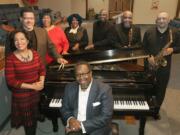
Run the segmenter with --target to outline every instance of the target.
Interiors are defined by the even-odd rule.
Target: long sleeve
[[[38,54],[39,64],[40,62],[39,71],[39,76],[45,76],[46,75],[46,71],[45,66],[42,61],[39,55]]]
[[[6,58],[5,63],[5,75],[7,84],[11,87],[16,88],[20,88],[20,87],[23,82],[20,81],[16,79],[15,74],[15,70],[14,66],[13,59],[12,55],[8,55]]]
[[[150,54],[150,51],[148,43],[148,32],[145,32],[143,39],[143,47],[146,53]]]
[[[48,51],[50,55],[51,56],[56,59],[62,57],[61,55],[57,53],[55,46],[54,44],[53,46],[53,44],[49,37],[48,36],[47,32],[46,31],[47,43]]]
[[[71,104],[69,101],[73,100],[74,97],[72,93],[73,93],[73,89],[75,89],[71,86],[73,85],[66,85],[65,90],[64,96],[62,102],[62,108],[60,109],[62,116],[63,120],[65,123],[66,126],[67,124],[67,120],[71,117],[75,117],[73,114],[72,102]]]
[[[134,39],[133,37],[132,45],[138,47],[142,47],[142,40],[141,35],[141,31],[139,27],[138,27],[135,29],[135,33],[133,35]]]
[[[173,47],[174,53],[180,53],[180,31],[175,30],[173,36],[174,37],[173,42]]]
[[[93,44],[96,46],[104,46],[111,45],[111,40],[114,35],[113,34],[113,27],[111,26],[106,26],[109,28],[105,28],[108,30],[104,31],[105,32],[101,34],[103,35],[97,35],[96,32],[98,30],[95,30],[96,28],[93,29],[93,34],[94,32],[93,37]],[[103,36],[102,39],[102,40],[97,41],[96,37],[94,36],[99,36],[97,37]]]
[[[67,52],[69,49],[69,43],[65,34],[63,30],[60,29],[61,34],[60,34],[62,38],[63,50],[62,52]]]
[[[84,46],[88,45],[88,41],[89,43],[88,38],[87,30],[85,29],[83,29],[83,34],[82,38],[81,38],[79,43],[80,45],[80,47],[86,47]]]

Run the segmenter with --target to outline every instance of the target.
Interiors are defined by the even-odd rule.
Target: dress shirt
[[[82,121],[86,121],[86,113],[88,100],[90,89],[92,84],[92,80],[91,82],[86,90],[82,90],[80,86],[79,87],[79,92],[78,107],[78,114],[77,118],[80,122],[81,120],[81,124],[82,132],[85,133],[86,133],[86,131],[83,124],[82,125]]]

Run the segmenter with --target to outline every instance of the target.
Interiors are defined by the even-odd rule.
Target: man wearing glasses
[[[62,117],[66,124],[66,133],[68,133],[68,135],[84,135],[82,134],[89,135],[109,135],[111,131],[110,125],[113,109],[113,104],[112,89],[108,85],[101,82],[99,80],[93,79],[92,75],[92,71],[89,64],[86,62],[78,62],[75,67],[75,73],[76,81],[68,84],[65,88],[65,94],[63,99],[61,113],[62,113]]]

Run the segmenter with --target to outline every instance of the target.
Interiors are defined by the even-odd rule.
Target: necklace
[[[27,62],[31,60],[30,59],[29,50],[27,56],[23,56],[22,54],[19,54],[23,62]]]

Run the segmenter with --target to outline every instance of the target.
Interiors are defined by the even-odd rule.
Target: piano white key
[[[49,103],[49,107],[60,107],[58,108],[62,107],[62,99],[51,99],[51,102]]]
[[[122,110],[120,109],[125,110],[149,110],[149,107],[146,101],[140,101],[126,100],[115,100],[114,103],[114,110]]]

